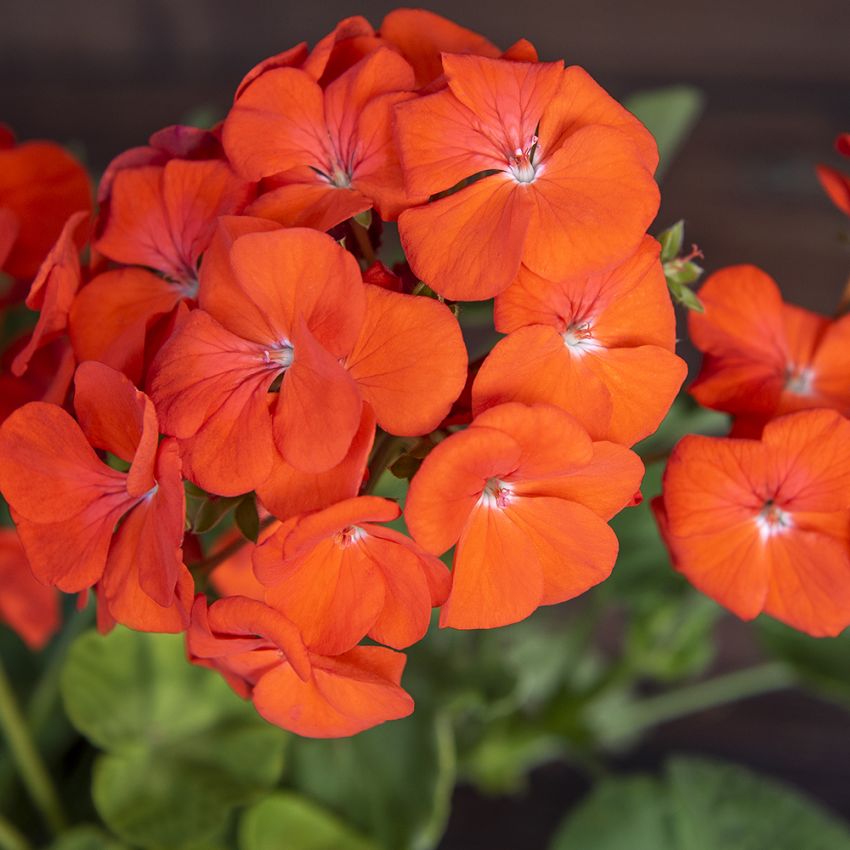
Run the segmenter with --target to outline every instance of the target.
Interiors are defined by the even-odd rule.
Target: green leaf
[[[128,850],[127,845],[116,840],[95,826],[78,826],[64,833],[50,846],[50,850]]]
[[[355,833],[337,818],[325,810],[306,799],[292,793],[279,793],[270,796],[250,808],[242,817],[239,832],[239,850],[377,850],[376,845]]]
[[[250,493],[241,500],[236,508],[234,515],[234,520],[237,527],[246,539],[252,542],[256,543],[259,535],[260,527],[260,522],[254,494]]]
[[[244,497],[221,497],[208,495],[194,506],[194,510],[190,515],[190,520],[192,524],[192,530],[197,534],[203,534],[213,529],[232,511],[240,504]]]
[[[423,699],[417,699],[416,711],[411,717],[389,723],[347,739],[329,740],[296,739],[291,744],[289,774],[295,787],[348,822],[375,841],[382,850],[424,850],[435,846],[444,829],[455,778],[455,756],[452,729],[447,715],[431,711]]]
[[[63,673],[62,692],[67,714],[76,728],[107,753],[96,759],[92,792],[95,805],[104,822],[122,839],[146,848],[209,846],[209,839],[224,826],[233,807],[252,801],[265,789],[272,787],[282,773],[285,734],[260,719],[251,706],[239,699],[216,673],[187,663],[181,636],[145,634],[118,628],[105,638],[92,631],[80,637],[71,648]]]
[[[757,622],[759,638],[770,653],[788,663],[800,677],[825,696],[844,704],[850,704],[850,680],[848,676],[848,659],[850,655],[850,629],[835,638],[815,638],[797,631],[771,618],[761,617]]]
[[[704,306],[696,294],[684,284],[679,290],[677,301],[690,310],[701,313],[704,312]]]
[[[670,227],[661,232],[657,238],[661,246],[661,251],[660,258],[662,262],[668,262],[678,257],[681,253],[684,239],[684,220],[680,220]]]
[[[368,231],[372,223],[372,210],[370,209],[353,216],[353,221],[364,229]]]
[[[656,173],[659,178],[669,166],[681,146],[695,125],[704,107],[704,97],[700,91],[692,87],[677,85],[639,92],[632,95],[624,101],[624,105],[641,120],[653,135],[658,145],[660,158],[659,166]]]
[[[578,850],[586,847],[595,850],[785,850],[850,850],[850,832],[842,822],[793,789],[733,764],[692,758],[674,758],[668,764],[662,778],[638,777],[603,780],[578,808],[570,814],[550,845],[550,850]]]

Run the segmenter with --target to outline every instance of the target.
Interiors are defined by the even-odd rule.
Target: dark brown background
[[[704,248],[708,270],[736,262],[756,262],[776,277],[788,296],[809,307],[831,313],[850,269],[849,223],[824,198],[812,170],[817,161],[839,162],[831,150],[836,133],[850,129],[850,0],[602,0],[568,3],[549,0],[452,1],[427,4],[506,46],[522,35],[535,42],[543,58],[560,58],[583,65],[618,97],[641,88],[685,82],[703,89],[708,106],[698,128],[666,175],[660,225],[686,217],[689,236]],[[184,119],[196,107],[209,107],[222,115],[241,75],[260,59],[303,40],[316,41],[341,17],[362,12],[377,26],[391,3],[234,0],[0,0],[0,120],[12,124],[21,138],[50,137],[75,144],[95,170],[123,148],[142,143],[153,129]],[[624,766],[652,768],[671,750],[712,753],[740,761],[801,786],[838,811],[850,817],[850,737],[845,713],[797,693],[754,700],[673,723],[653,734]],[[513,800],[489,801],[461,788],[444,850],[535,850],[542,847],[567,805],[586,789],[583,780],[568,768],[554,766],[535,773],[529,793]]]

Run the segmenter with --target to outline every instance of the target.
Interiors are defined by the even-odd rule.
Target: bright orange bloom
[[[850,216],[850,175],[828,166],[818,165],[815,171],[824,189],[833,202],[841,211]],[[835,141],[836,150],[845,157],[850,157],[850,133],[841,133]]]
[[[395,530],[377,524],[397,519],[401,512],[396,502],[372,496],[363,496],[338,503],[322,511],[293,518],[254,552],[255,574],[267,588],[265,602],[282,613],[298,626],[309,649],[324,655],[337,655],[350,649],[366,636],[400,650],[421,639],[427,631],[432,607],[441,605],[449,594],[450,575],[444,564]]]
[[[30,338],[14,359],[12,366],[13,374],[20,377],[26,372],[31,358],[41,348],[63,335],[67,329],[72,305],[82,281],[79,254],[79,233],[87,229],[83,227],[89,216],[88,210],[73,213],[65,224],[56,243],[45,258],[33,282],[26,300],[27,307],[40,313]]]
[[[0,595],[0,621],[7,623],[34,650],[42,649],[61,624],[57,592],[36,580],[32,573],[22,546],[15,531],[9,528],[1,528],[0,533],[0,584],[2,588]]]
[[[675,355],[675,316],[659,258],[659,245],[647,236],[634,256],[611,271],[549,282],[522,266],[516,282],[496,299],[495,324],[498,331],[509,333],[488,354],[474,382],[472,393],[474,413],[504,402],[552,403],[574,415],[593,438],[631,445],[654,432],[669,409],[687,373],[687,365]]]
[[[770,276],[754,266],[735,266],[717,272],[708,279],[698,293],[706,312],[689,314],[689,330],[693,342],[704,354],[701,371],[689,391],[704,406],[730,413],[736,417],[735,435],[757,436],[765,422],[778,415],[807,408],[829,407],[850,415],[850,316],[835,321],[795,306],[783,303],[779,288]]]
[[[192,593],[191,578],[182,563],[181,554],[185,509],[178,448],[175,440],[159,441],[157,417],[152,402],[121,374],[101,364],[87,362],[79,367],[76,377],[75,408],[79,424],[57,405],[33,401],[13,413],[0,428],[0,488],[7,500],[33,572],[43,582],[69,592],[80,592],[98,583],[100,594],[113,618],[135,629],[176,632],[185,628]],[[126,473],[109,466],[96,455],[95,449],[108,451],[130,466]]]
[[[237,100],[223,126],[223,143],[229,159],[238,173],[250,180],[273,177],[273,189],[260,197],[247,212],[292,226],[302,226],[325,230],[374,206],[383,220],[394,220],[407,201],[393,140],[393,107],[412,96],[413,73],[409,65],[394,51],[381,49],[371,53],[323,89],[309,73],[295,68],[279,68],[265,72]]]
[[[448,89],[401,104],[396,110],[399,152],[410,198],[450,194],[404,212],[399,219],[400,238],[413,271],[440,294],[455,300],[486,300],[507,288],[523,264],[540,276],[556,280],[613,267],[634,252],[658,209],[659,193],[652,176],[657,162],[656,144],[646,129],[578,67],[564,69],[562,63],[531,63],[443,54]]]
[[[25,376],[14,376],[10,366],[29,338],[25,336],[11,345],[0,358],[0,424],[13,412],[27,403],[34,401],[44,401],[63,406],[71,385],[76,364],[69,340],[61,338],[39,349],[30,361]]]
[[[441,53],[469,54],[492,58],[502,58],[522,61],[537,62],[538,56],[533,46],[522,38],[504,53],[483,36],[429,10],[402,8],[391,11],[384,19],[380,27],[380,37],[398,49],[414,70],[417,89],[427,87],[443,76]]]
[[[786,415],[767,424],[760,441],[686,436],[675,449],[665,470],[663,496],[652,504],[669,549],[675,566],[700,590],[748,621],[763,612],[814,636],[836,635],[850,623],[850,436],[850,423],[834,411],[817,410]]]
[[[141,380],[147,362],[173,325],[175,308],[182,303],[194,304],[198,291],[198,265],[201,254],[207,249],[220,216],[240,212],[254,195],[254,186],[236,177],[226,164],[217,160],[193,161],[173,159],[164,165],[121,169],[115,174],[106,213],[102,214],[102,231],[94,247],[110,259],[135,267],[101,273],[80,291],[71,313],[70,333],[78,360],[97,360],[125,372],[135,383]]]
[[[85,170],[65,149],[51,142],[32,141],[17,146],[0,144],[0,270],[14,278],[32,279],[71,215],[79,211],[89,212],[92,206],[91,191]]]
[[[458,628],[492,628],[523,620],[539,606],[558,603],[579,595],[608,576],[616,559],[619,543],[606,521],[632,501],[644,471],[639,458],[626,448],[609,442],[593,442],[576,419],[554,406],[507,404],[492,408],[477,417],[467,430],[454,434],[441,443],[427,456],[411,484],[404,514],[413,537],[425,549],[438,555],[456,544],[451,593],[441,612],[440,625]]]
[[[208,610],[203,596],[198,596],[192,612],[192,623],[187,635],[188,652],[193,662],[219,671],[242,698],[251,698],[258,712],[269,722],[300,735],[321,738],[349,736],[381,723],[409,715],[413,709],[413,700],[399,685],[406,656],[383,647],[358,647],[338,656],[326,657],[306,651],[295,626],[282,614],[258,601],[242,597],[231,597],[214,602]]]
[[[353,439],[361,426],[363,402],[369,405],[382,428],[398,435],[424,434],[436,427],[463,386],[466,356],[458,324],[447,308],[431,299],[403,295],[363,283],[356,260],[329,236],[308,229],[276,229],[272,223],[246,217],[226,220],[203,265],[199,310],[192,312],[162,349],[152,368],[151,390],[166,432],[183,439],[191,478],[206,490],[231,496],[263,486],[278,451],[291,466],[308,473],[326,472],[350,455]]]

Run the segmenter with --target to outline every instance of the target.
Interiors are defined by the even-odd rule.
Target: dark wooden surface
[[[838,162],[830,147],[836,133],[850,129],[850,0],[597,0],[593,2],[449,0],[428,5],[506,46],[522,35],[534,41],[543,57],[582,64],[618,97],[637,89],[672,83],[697,84],[707,95],[707,110],[691,139],[666,175],[660,225],[686,217],[689,236],[705,250],[708,270],[737,262],[756,262],[776,277],[787,296],[808,307],[831,312],[850,270],[848,223],[824,198],[813,174],[816,161]],[[393,3],[217,0],[0,0],[0,119],[15,127],[21,138],[50,137],[74,144],[97,170],[122,149],[143,142],[152,130],[183,119],[197,106],[223,113],[240,76],[258,60],[302,40],[315,41],[342,16],[365,13],[376,26]],[[671,751],[706,753],[735,759],[799,785],[846,816],[850,814],[850,725],[844,712],[796,693],[749,701],[665,726],[622,762],[629,769],[654,767]],[[444,850],[541,850],[563,812],[587,788],[580,776],[564,766],[536,771],[527,794],[508,800],[487,800],[462,787],[458,793]]]

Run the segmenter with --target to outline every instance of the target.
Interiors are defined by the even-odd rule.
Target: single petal
[[[247,210],[247,214],[268,219],[288,227],[307,227],[322,231],[326,231],[372,207],[372,200],[353,188],[343,188],[337,187],[310,171],[307,176],[299,172],[299,179],[261,195]],[[286,173],[292,175],[295,171]]]
[[[534,211],[534,198],[509,175],[499,174],[485,177],[448,196],[423,206],[406,210],[399,218],[399,233],[404,251],[415,274],[443,296],[453,300],[485,300],[506,289],[517,274],[525,248],[526,237]]]
[[[367,284],[366,289],[366,314],[357,342],[346,360],[346,368],[359,387],[365,401],[371,405],[382,428],[395,435],[417,435],[430,432],[443,420],[463,388],[466,378],[467,354],[458,322],[447,307],[433,299],[405,295]]]

